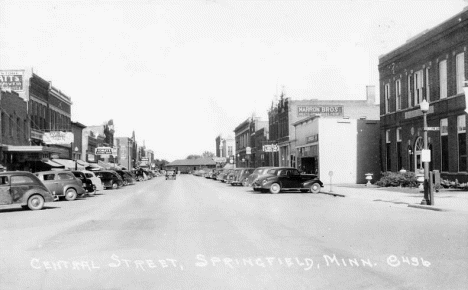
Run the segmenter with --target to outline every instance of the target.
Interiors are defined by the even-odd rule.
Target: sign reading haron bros
[[[52,131],[50,132],[43,133],[42,139],[45,144],[69,144],[73,142],[74,142],[74,135],[72,132]]]
[[[303,105],[297,107],[298,111],[298,117],[303,117],[315,115],[320,114],[318,115],[327,116],[343,116],[343,106],[320,105]]]
[[[263,145],[262,149],[263,149],[264,152],[278,152],[279,150],[279,148],[277,144],[269,144],[267,145]]]
[[[24,70],[0,70],[0,88],[6,90],[4,89],[8,89],[14,91],[23,91],[23,82]]]
[[[95,155],[112,155],[113,153],[113,151],[111,147],[97,147],[95,150]]]

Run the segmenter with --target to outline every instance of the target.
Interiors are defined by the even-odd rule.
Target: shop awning
[[[78,164],[84,167],[88,167],[89,165],[90,164],[86,162],[81,160],[77,160]]]
[[[94,171],[96,170],[100,170],[104,169],[104,168],[100,166],[96,163],[88,163],[88,166],[85,168],[88,170]]]
[[[46,164],[52,168],[52,169],[56,168],[54,169],[62,169],[66,167],[64,165],[53,161],[48,159],[42,159],[41,162]]]
[[[42,146],[19,146],[5,145],[7,146],[3,146],[3,151],[8,152],[43,152],[54,153],[58,153],[62,152],[60,149],[52,147]]]
[[[98,165],[106,169],[117,168],[119,168],[119,166],[113,163],[103,162],[105,161],[98,160]]]
[[[52,161],[62,165],[67,169],[74,170],[75,170],[76,167],[78,170],[82,170],[85,169],[85,166],[81,165],[73,160],[65,159],[52,159]]]

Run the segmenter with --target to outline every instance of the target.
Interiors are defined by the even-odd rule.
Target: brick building
[[[16,92],[0,90],[0,164],[9,170],[24,169],[28,169],[26,162],[27,157],[34,158],[33,153],[30,157],[21,151],[30,145],[29,141],[30,135],[27,107],[27,103]],[[37,155],[38,160],[42,157],[42,156]]]
[[[234,131],[235,135],[235,162],[237,167],[256,167],[256,156],[261,153],[255,150],[255,141],[254,137],[256,131],[266,127],[269,123],[266,121],[261,121],[259,117],[252,116],[248,118],[243,122],[236,127]]]
[[[428,127],[439,127],[440,131],[428,131],[428,146],[431,152],[430,170],[440,170],[443,178],[453,180],[457,179],[464,182],[468,181],[466,128],[465,97],[463,90],[463,84],[466,78],[466,51],[468,44],[468,11],[465,10],[433,28],[409,40],[403,45],[384,55],[379,58],[379,69],[380,79],[381,149],[382,171],[397,171],[403,168],[412,172],[423,168],[422,156],[423,142],[423,120],[420,104],[425,98],[430,105],[427,117]]]
[[[274,160],[272,160],[274,165],[284,166],[297,167],[297,153],[295,148],[296,132],[293,124],[303,119],[313,116],[329,116],[343,118],[360,119],[379,120],[379,107],[375,102],[375,88],[368,85],[367,90],[366,100],[320,100],[316,99],[302,100],[294,100],[287,98],[282,94],[277,104],[273,104],[268,112],[269,143],[275,144],[279,147],[279,151],[272,153]]]

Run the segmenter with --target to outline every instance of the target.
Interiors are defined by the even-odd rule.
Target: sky
[[[89,126],[99,125],[113,118],[116,137],[130,137],[133,131],[139,144],[144,144],[155,152],[155,158],[171,161],[207,151],[215,152],[215,139],[219,134],[234,136],[234,128],[253,115],[267,121],[268,110],[281,93],[292,99],[347,100],[365,100],[366,86],[373,85],[378,88],[378,57],[393,50],[414,36],[441,23],[463,10],[468,3],[462,0],[379,0],[242,1],[212,0],[158,1],[154,0],[84,1],[50,0],[46,1],[0,0],[0,69],[21,69],[32,67],[35,73],[49,81],[72,99],[72,120]]]

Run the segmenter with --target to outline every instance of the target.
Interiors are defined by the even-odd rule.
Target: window
[[[9,184],[8,177],[9,176],[1,176],[0,179],[0,185],[7,185]]]
[[[462,172],[466,172],[467,170],[467,160],[466,127],[466,119],[465,115],[461,115],[457,117],[457,122],[458,144],[458,167],[459,165],[458,171]]]
[[[439,74],[440,94],[440,99],[447,98],[447,62],[448,61],[444,60],[439,63]]]
[[[425,93],[426,99],[429,103],[431,99],[430,94],[430,69],[428,68],[426,68],[425,80],[426,90],[426,95]]]
[[[402,81],[399,80],[395,81],[395,92],[396,106],[396,110],[401,110],[401,82]]]
[[[386,171],[391,171],[391,147],[390,134],[390,130],[386,130]]]
[[[390,111],[389,105],[390,91],[390,84],[385,84],[384,88],[385,108],[385,113],[389,113]]]
[[[414,107],[413,106],[412,95],[412,91],[411,87],[412,81],[411,74],[408,75],[408,80],[407,84],[408,88],[407,92],[408,96],[408,108]]]
[[[14,120],[12,116],[10,116],[9,121],[8,132],[9,130],[9,136],[12,137],[13,135],[13,127],[14,123],[13,125]]]
[[[55,174],[44,174],[43,176],[43,180],[54,180],[55,178]]]
[[[16,125],[17,135],[17,139],[20,139],[21,137],[21,121],[19,117],[17,119]]]
[[[441,150],[441,171],[445,172],[449,171],[449,162],[448,155],[449,151],[448,144],[448,119],[442,119],[440,120]]]
[[[397,128],[397,132],[396,130],[397,136],[397,170],[401,169],[402,167],[402,149],[401,128]]]
[[[19,175],[14,175],[16,176],[11,176],[11,185],[18,185],[30,183],[35,183],[33,179],[31,177],[27,176]]]
[[[58,174],[59,180],[73,180],[75,178],[74,175],[73,175],[70,173],[60,173]]]
[[[463,93],[463,84],[465,80],[465,76],[464,59],[464,53],[461,53],[456,55],[456,94]]]
[[[5,115],[2,111],[1,116],[1,124],[2,136],[5,136],[6,132],[6,124]]]
[[[421,102],[422,102],[423,82],[423,71],[421,70],[419,71],[417,71],[414,75],[414,104],[417,105]]]

